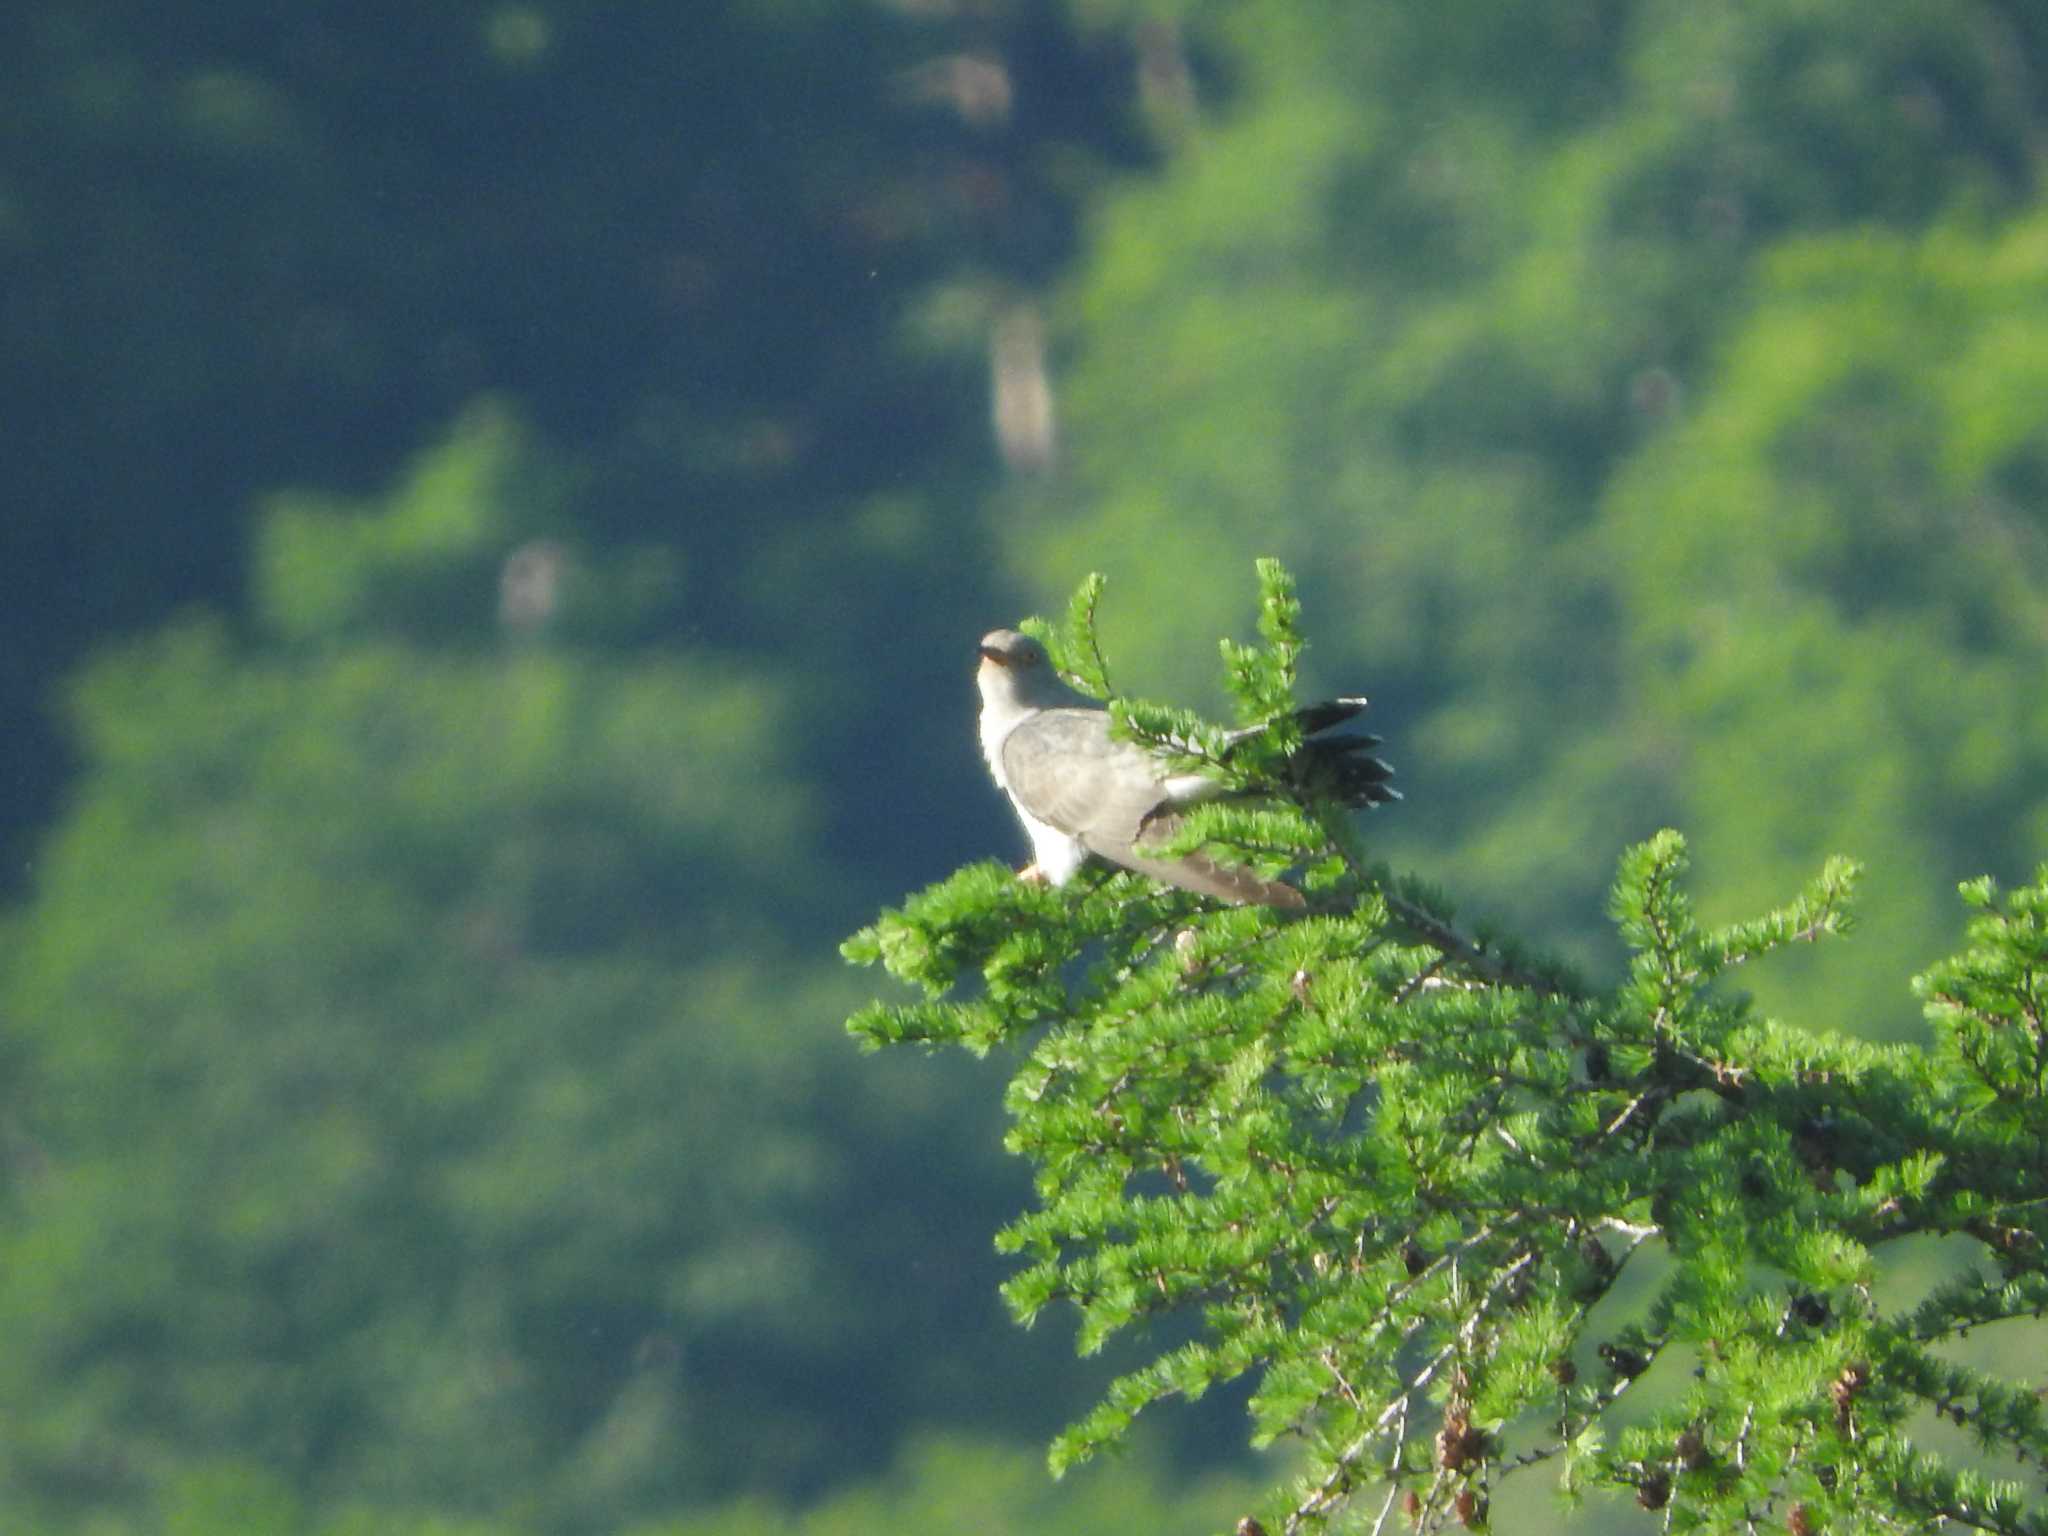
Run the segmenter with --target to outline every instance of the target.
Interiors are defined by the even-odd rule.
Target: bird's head
[[[1015,630],[1001,629],[984,635],[978,645],[979,665],[976,680],[985,703],[1043,707],[1059,700],[1067,691],[1058,678],[1045,647],[1036,639]]]
[[[986,634],[979,643],[978,649],[983,667],[994,666],[1014,670],[1022,674],[1038,668],[1050,674],[1050,661],[1044,646],[1033,638],[1016,630],[1000,629]]]

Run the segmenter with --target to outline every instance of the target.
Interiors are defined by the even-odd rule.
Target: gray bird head
[[[1060,680],[1042,643],[1020,632],[1006,629],[989,632],[979,643],[980,663],[976,679],[985,705],[1016,709],[1047,708],[1089,702],[1079,698]]]

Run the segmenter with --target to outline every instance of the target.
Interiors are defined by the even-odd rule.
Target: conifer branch
[[[1910,1416],[1931,1410],[2037,1474],[2048,1465],[2048,1417],[2032,1383],[1946,1361],[1935,1348],[1984,1326],[2039,1327],[2048,1306],[2048,879],[2007,894],[1973,882],[1966,947],[1914,982],[1936,1031],[1931,1048],[1868,1045],[1763,1019],[1719,979],[1785,946],[1847,931],[1856,866],[1837,859],[1779,911],[1711,932],[1692,918],[1683,838],[1664,832],[1620,859],[1609,908],[1633,958],[1605,990],[1458,928],[1444,899],[1371,863],[1344,815],[1274,772],[1292,730],[1298,611],[1282,571],[1262,569],[1261,646],[1225,646],[1227,678],[1246,724],[1232,730],[1128,700],[1116,706],[1124,730],[1270,806],[1225,802],[1189,815],[1181,836],[1229,855],[1306,868],[1307,911],[1217,910],[1128,874],[1025,889],[995,864],[976,865],[884,914],[844,947],[921,990],[919,1002],[869,1005],[849,1025],[863,1042],[1017,1048],[1008,1147],[1035,1164],[1038,1205],[1003,1228],[997,1244],[1025,1261],[1003,1292],[1020,1320],[1057,1301],[1076,1308],[1084,1350],[1167,1313],[1194,1317],[1202,1335],[1122,1377],[1054,1446],[1059,1468],[1114,1443],[1149,1405],[1248,1375],[1256,1439],[1298,1438],[1308,1465],[1279,1525],[1294,1536],[1325,1530],[1384,1478],[1375,1531],[1405,1511],[1425,1530],[1484,1519],[1492,1481],[1554,1463],[1569,1488],[1631,1496],[1667,1528],[1931,1529],[1936,1523],[2015,1536],[2048,1536],[2048,1518],[2023,1496],[1903,1440]],[[1969,1271],[1888,1312],[1872,1284],[1883,1245],[1917,1233],[1971,1237],[1996,1272]],[[1614,1405],[1669,1354],[1693,1364],[1668,1407],[1610,1434]],[[1610,1320],[1623,1280],[1654,1238],[1662,1277],[1640,1320]],[[1068,612],[1080,670],[1103,674],[1087,588]],[[1425,1403],[1441,1420],[1429,1457],[1417,1452]]]

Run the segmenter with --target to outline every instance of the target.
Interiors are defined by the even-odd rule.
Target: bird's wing
[[[1108,713],[1096,709],[1056,708],[1040,710],[1017,724],[1001,745],[1002,766],[1008,787],[1025,812],[1096,849],[1097,838],[1129,846],[1148,819],[1167,802],[1166,776],[1160,765],[1136,745],[1111,739]]]
[[[1168,859],[1153,858],[1127,848],[1123,851],[1095,850],[1112,861],[1166,883],[1237,904],[1262,904],[1275,907],[1302,908],[1306,902],[1298,891],[1283,882],[1263,878],[1250,869],[1217,861],[1199,850]],[[1137,841],[1137,849],[1167,843],[1180,829],[1181,817],[1169,812],[1149,820]]]
[[[1291,888],[1197,852],[1172,858],[1153,857],[1147,850],[1169,841],[1180,825],[1170,807],[1201,796],[1199,783],[1172,773],[1140,747],[1111,738],[1107,713],[1096,709],[1045,709],[1017,724],[1002,745],[1002,761],[1009,788],[1023,811],[1075,838],[1094,854],[1172,885],[1232,902],[1300,907],[1303,898]]]

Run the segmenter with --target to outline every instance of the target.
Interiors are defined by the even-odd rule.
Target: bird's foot
[[[1035,861],[1019,870],[1016,877],[1022,883],[1040,886],[1052,884],[1051,878]]]

